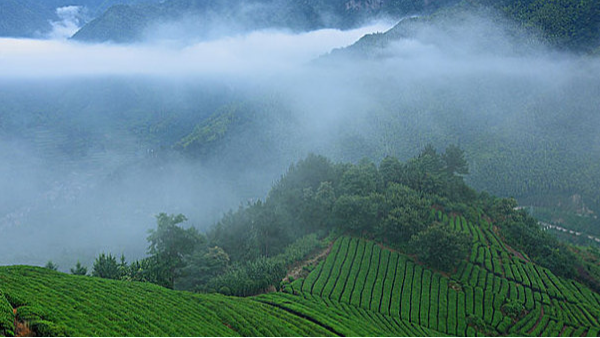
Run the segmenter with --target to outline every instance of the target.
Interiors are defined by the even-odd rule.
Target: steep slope
[[[383,34],[368,35],[345,50],[351,53],[359,52],[364,55],[371,55],[381,48],[401,39],[415,38],[418,31],[430,25],[452,30],[454,25],[458,22],[463,21],[471,15],[482,16],[497,23],[496,31],[486,32],[492,39],[496,38],[501,34],[508,36],[520,43],[520,47],[539,47],[539,43],[545,43],[555,48],[585,53],[592,53],[600,47],[600,3],[593,1],[562,0],[553,2],[539,1],[525,1],[505,0],[499,1],[478,0],[474,1],[463,1],[456,5],[443,7],[431,16],[412,17],[402,20],[394,27]],[[491,42],[489,47],[496,47]]]
[[[600,329],[599,318],[600,295],[576,282],[557,277],[548,270],[532,263],[523,255],[506,246],[495,233],[492,225],[483,220],[478,224],[469,223],[462,217],[448,217],[439,213],[439,220],[451,228],[472,235],[472,252],[468,260],[462,263],[452,275],[445,275],[427,268],[409,257],[382,247],[376,243],[355,238],[344,237],[336,242],[328,258],[303,279],[296,280],[285,288],[287,294],[273,294],[258,296],[258,300],[309,316],[320,317],[315,304],[323,304],[330,308],[343,309],[344,313],[361,314],[371,318],[376,325],[387,325],[390,320],[401,320],[418,326],[411,334],[422,335],[424,327],[454,336],[498,335],[569,336],[596,336]]]

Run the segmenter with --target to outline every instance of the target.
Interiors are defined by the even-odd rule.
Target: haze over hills
[[[5,197],[5,219],[17,235],[45,219],[61,220],[47,223],[49,234],[57,223],[73,224],[67,227],[90,238],[111,238],[98,233],[103,229],[127,227],[123,242],[144,231],[155,212],[173,208],[183,211],[204,228],[217,219],[219,214],[245,200],[265,195],[267,187],[289,163],[310,152],[325,154],[336,160],[357,161],[364,157],[377,161],[389,154],[407,160],[428,143],[440,148],[450,142],[460,144],[467,152],[472,171],[467,179],[474,187],[541,207],[565,206],[572,211],[583,211],[589,215],[577,227],[597,235],[596,226],[599,150],[597,132],[596,60],[555,52],[542,36],[531,35],[496,11],[465,4],[450,11],[404,20],[384,34],[368,35],[349,48],[335,52],[307,66],[301,65],[345,41],[347,45],[365,33],[361,31],[299,33],[257,32],[172,49],[146,46],[93,46],[28,42],[28,48],[39,49],[40,58],[7,57],[5,77],[30,78],[16,87],[10,78],[5,81],[4,99],[2,126],[8,153],[31,154],[3,166],[11,178],[15,169],[49,162],[48,168],[62,168],[66,156],[71,178],[55,180],[55,169],[45,173],[30,169],[23,171],[34,184],[7,183],[4,189],[16,195]],[[209,198],[190,186],[204,186],[218,172],[219,198]],[[115,205],[101,196],[121,195],[120,185],[127,180],[133,187],[123,197],[137,205],[133,208],[122,202]],[[164,179],[193,172],[197,185]],[[56,194],[66,210],[63,215],[55,206],[45,211],[47,200]],[[89,212],[96,214],[92,233],[83,225]],[[30,262],[46,254],[19,254],[21,262]],[[137,257],[145,250],[140,242],[126,251]],[[157,169],[146,177],[141,168],[146,164]],[[124,221],[118,218],[127,213],[121,207],[136,211]],[[48,91],[45,83],[65,75]],[[92,191],[89,199],[76,199],[82,191]],[[105,207],[91,211],[99,198]],[[156,202],[142,201],[143,196],[156,196]],[[100,76],[94,82],[79,77]],[[27,151],[13,147],[19,142]],[[106,175],[114,185],[104,184]],[[154,187],[144,181],[161,182]],[[166,159],[151,159],[158,153]],[[15,224],[28,223],[20,230]],[[211,217],[201,217],[209,209]],[[48,67],[49,61],[61,66]],[[43,251],[45,246],[31,246]],[[67,202],[73,198],[81,204]]]
[[[599,333],[598,254],[594,263],[581,258],[544,231],[523,210],[514,210],[515,201],[477,194],[462,183],[462,173],[468,172],[461,149],[451,145],[440,155],[430,146],[406,164],[387,156],[378,167],[366,160],[357,165],[331,162],[322,156],[310,155],[292,166],[270,190],[268,197],[226,214],[204,237],[194,229],[177,225],[185,221],[184,215],[157,215],[157,228],[150,232],[150,256],[130,263],[102,253],[94,262],[91,278],[79,263],[70,276],[53,270],[51,263],[45,268],[21,266],[0,267],[0,334],[10,336],[31,333],[46,336],[180,335],[249,336],[315,335],[350,336],[472,336],[519,335],[542,336],[595,336]],[[170,289],[200,292],[195,294]]]
[[[87,2],[68,4],[57,2],[11,2],[16,9],[58,14],[40,39],[0,38],[0,264],[46,265],[47,269],[22,266],[0,267],[0,335],[13,335],[27,326],[39,335],[186,335],[197,330],[208,335],[527,335],[596,336],[599,329],[600,239],[600,93],[597,1],[304,1],[239,1]],[[89,23],[71,40],[67,39],[84,21]],[[84,5],[96,14],[85,17]],[[70,276],[49,270],[92,276]],[[148,308],[150,297],[160,305]],[[553,229],[566,229],[559,237]]]
[[[589,52],[600,47],[600,5],[594,1],[563,0],[550,3],[535,1],[516,1],[512,0],[494,1],[481,0],[475,1],[404,1],[396,0],[374,1],[324,1],[298,2],[281,0],[242,2],[237,0],[209,4],[185,0],[170,0],[158,4],[150,5],[118,6],[111,8],[102,15],[90,22],[74,35],[74,39],[84,41],[138,42],[156,38],[176,39],[185,36],[203,39],[233,31],[273,28],[281,28],[304,31],[325,28],[351,28],[373,19],[385,17],[395,19],[415,15],[427,15],[440,10],[468,7],[486,7],[496,9],[508,19],[521,24],[522,33],[542,37],[546,41],[560,48]]]
[[[169,0],[153,5],[121,6],[112,7],[102,15],[89,23],[72,37],[79,41],[100,42],[109,41],[121,43],[140,42],[159,39],[177,39],[186,38],[198,40],[215,38],[235,32],[246,32],[259,29],[283,29],[295,31],[307,31],[325,28],[351,29],[374,20],[388,17],[396,18],[409,14],[426,14],[456,2],[456,0],[432,1],[326,1],[316,0],[303,2],[284,0],[252,1],[231,0],[216,2],[208,2],[184,0]]]

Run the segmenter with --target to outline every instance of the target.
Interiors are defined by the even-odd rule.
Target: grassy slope
[[[70,336],[230,336],[249,335],[266,336],[279,335],[288,336],[311,335],[317,336],[332,335],[329,331],[311,322],[274,307],[263,304],[250,299],[235,298],[218,295],[203,295],[174,291],[146,283],[115,281],[83,276],[74,276],[41,268],[24,266],[0,267],[0,288],[13,307],[17,307],[17,315],[22,319],[31,318],[32,311],[43,319],[55,324],[58,333],[63,333]],[[7,308],[0,305],[0,311]],[[0,318],[8,316],[4,312]],[[0,297],[0,303],[5,302]]]
[[[354,312],[341,307],[327,309],[322,301],[312,300],[302,306],[311,314],[318,312],[319,316],[306,316],[299,312],[282,309],[279,305],[251,298],[238,298],[219,295],[205,295],[174,291],[146,283],[116,281],[84,276],[74,276],[42,268],[25,266],[0,267],[0,297],[3,293],[6,299],[0,298],[0,335],[12,332],[12,309],[16,306],[18,319],[29,323],[34,330],[44,329],[51,334],[74,336],[317,336],[346,335],[406,335],[416,332],[420,335],[440,335],[428,330],[420,330],[414,325],[390,318],[384,319],[390,323],[370,325],[369,316],[383,317],[378,314],[367,314],[363,311],[358,323]],[[288,295],[282,294],[282,301]]]

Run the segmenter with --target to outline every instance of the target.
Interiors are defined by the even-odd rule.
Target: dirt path
[[[31,330],[27,324],[27,323],[19,321],[17,317],[17,308],[13,308],[14,320],[14,331],[15,337],[36,337],[35,333]]]
[[[316,254],[312,255],[307,259],[303,261],[297,263],[289,270],[287,276],[282,280],[285,282],[289,282],[289,278],[291,277],[295,280],[299,278],[304,277],[309,273],[303,269],[305,267],[314,264],[325,258],[330,252],[334,243],[332,241],[328,246],[328,247],[323,250],[316,253]]]

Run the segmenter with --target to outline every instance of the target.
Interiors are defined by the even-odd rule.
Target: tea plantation
[[[556,276],[548,270],[530,262],[527,257],[509,247],[499,239],[494,228],[483,217],[477,225],[460,216],[449,216],[436,211],[437,220],[449,227],[469,234],[472,239],[471,255],[450,275],[428,269],[414,259],[369,240],[344,236],[335,241],[328,256],[315,266],[307,266],[307,276],[284,285],[283,291],[245,298],[230,297],[218,294],[197,294],[171,290],[147,283],[116,281],[84,276],[73,276],[38,267],[16,266],[0,267],[0,333],[13,336],[16,323],[26,323],[38,335],[97,336],[396,336],[470,336],[511,335],[534,336],[597,336],[600,332],[600,296],[579,283]]]

